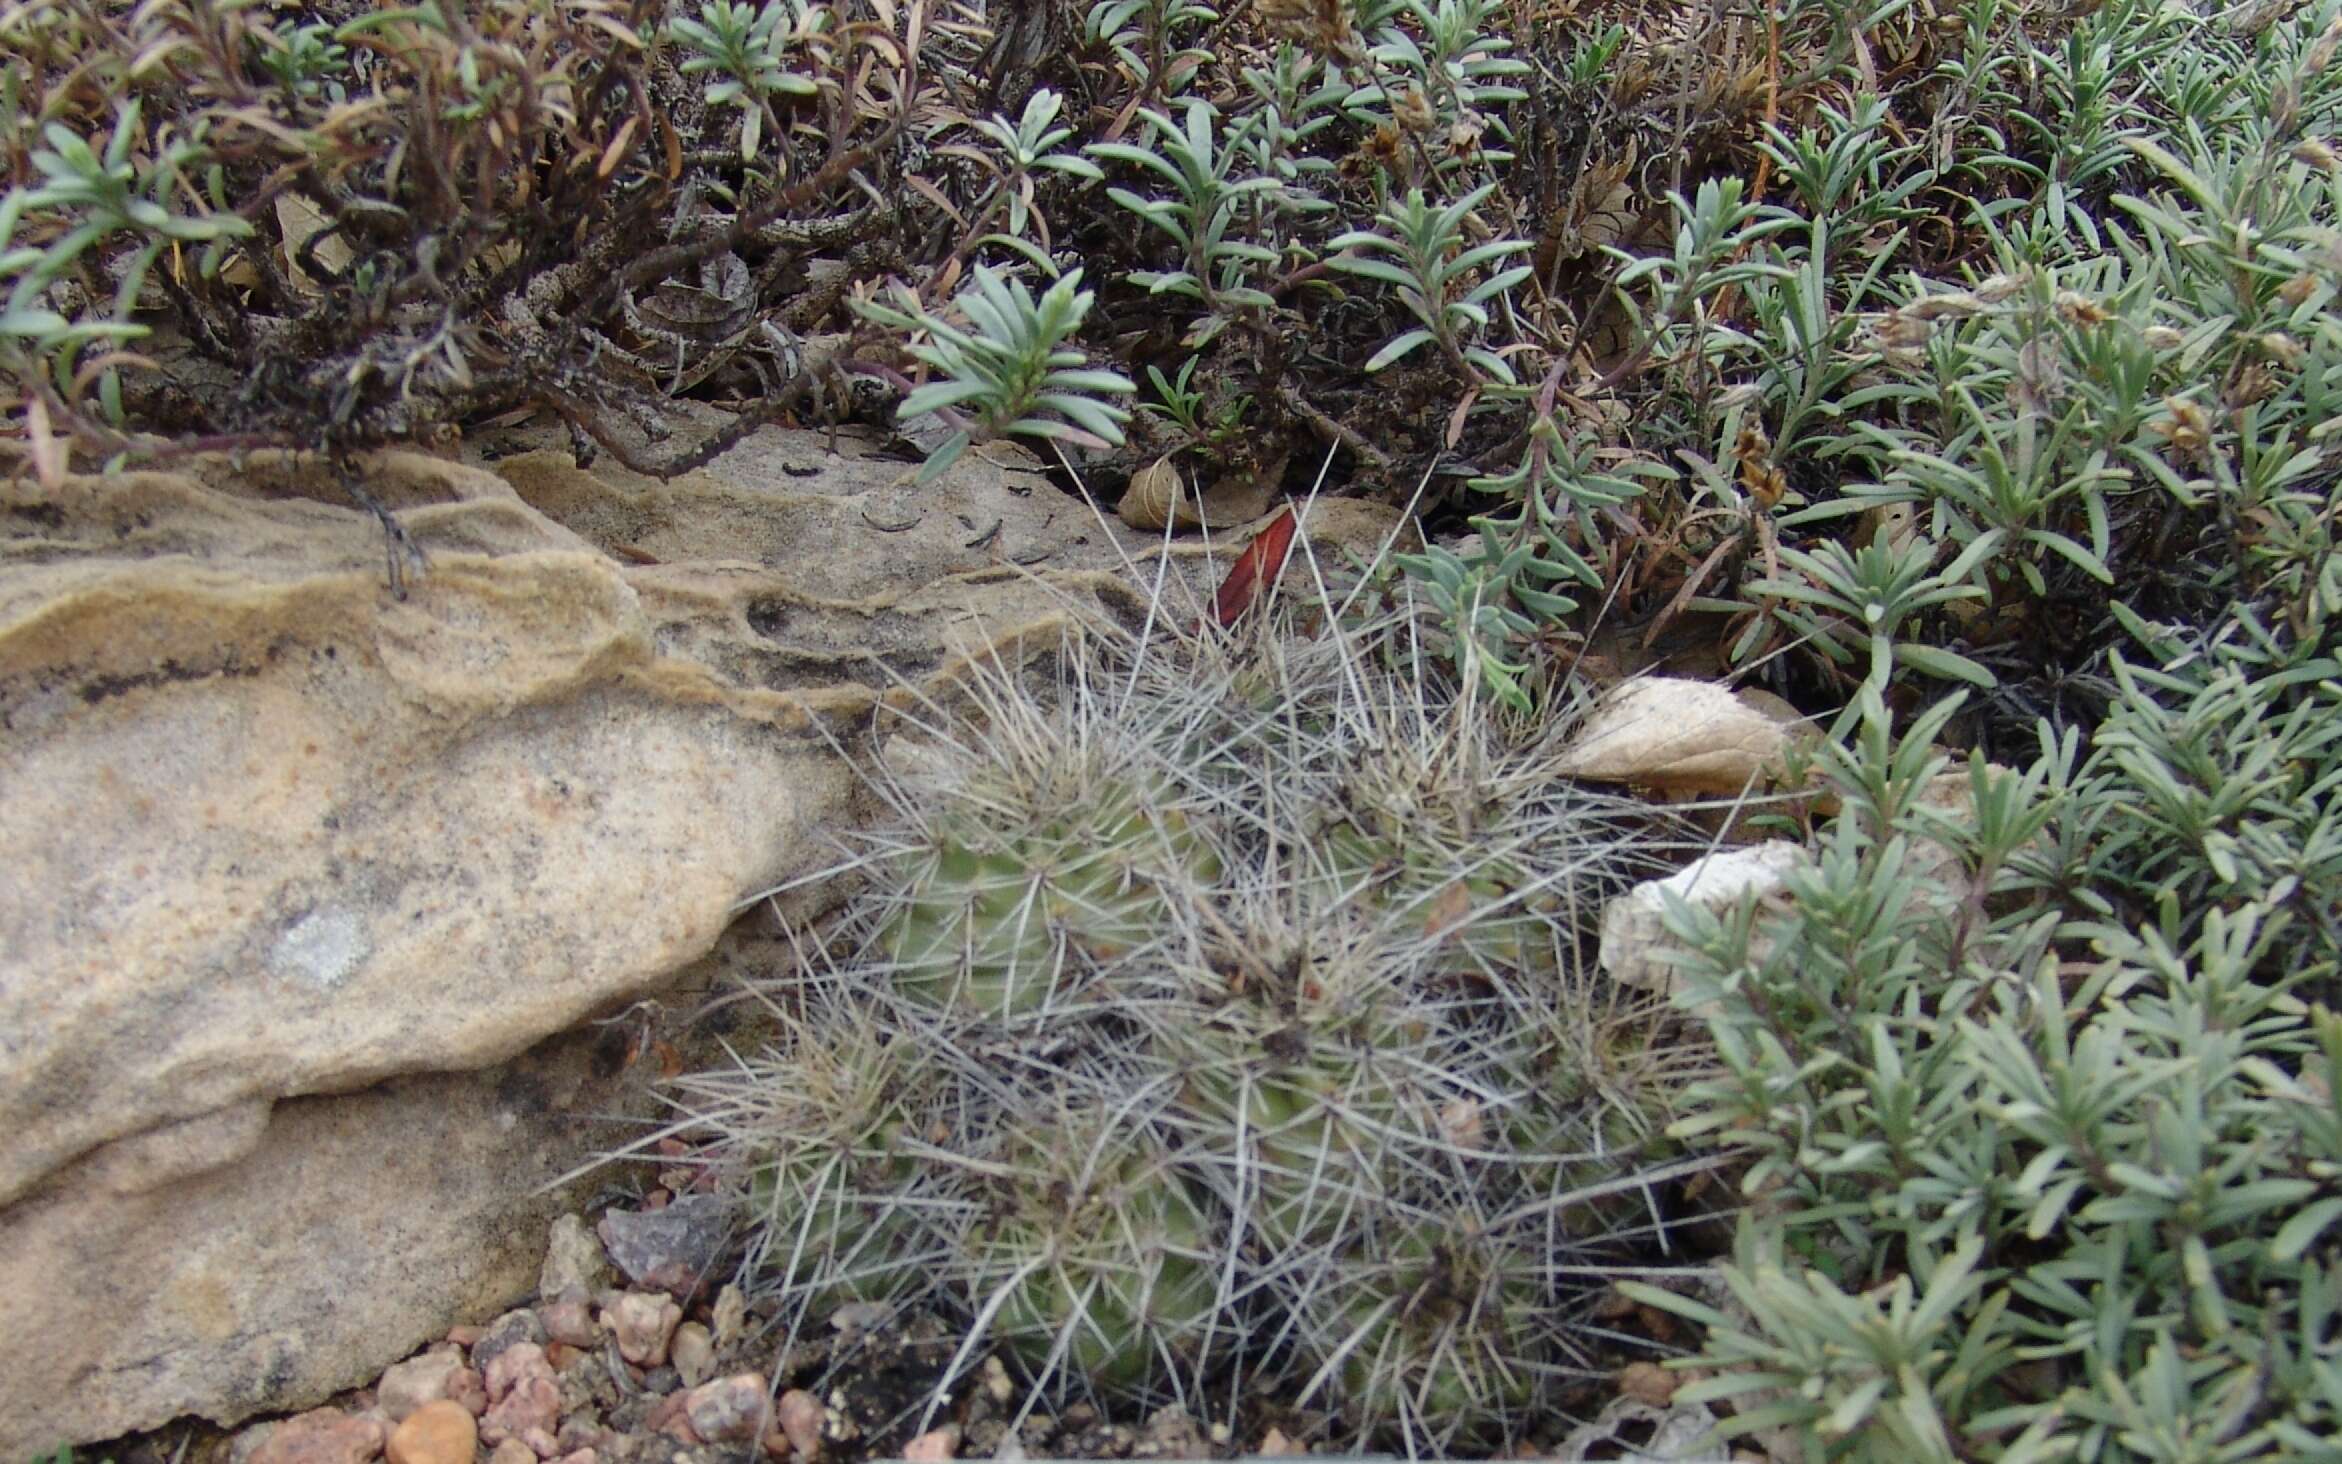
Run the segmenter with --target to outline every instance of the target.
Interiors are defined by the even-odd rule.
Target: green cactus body
[[[1398,833],[1380,834],[1353,818],[1328,829],[1322,842],[1330,885],[1373,909],[1392,912],[1415,932],[1445,935],[1462,966],[1548,973],[1556,969],[1549,896],[1515,897],[1529,882],[1516,861],[1450,851]]]
[[[1135,788],[1118,798],[1051,810],[1047,815],[992,824],[973,803],[939,828],[933,849],[916,867],[882,934],[900,990],[922,1000],[1003,1021],[1029,1016],[1102,965],[1108,965],[1155,938],[1166,885],[1180,880],[1208,884],[1221,876],[1220,857],[1183,811],[1147,799]]]
[[[1415,662],[1302,639],[1175,648],[1134,636],[1102,661],[1057,665],[1055,682],[1003,666],[973,689],[980,713],[893,764],[907,780],[886,791],[902,821],[876,835],[894,857],[853,864],[872,883],[863,943],[780,994],[775,1010],[805,1009],[806,1040],[718,1095],[729,1163],[748,1166],[756,1253],[791,1300],[943,1300],[1049,1396],[1158,1400],[1301,1368],[1354,1444],[1508,1444],[1551,1408],[1565,1326],[1555,1255],[1606,1257],[1649,1231],[1648,1196],[1622,1181],[1649,1153],[1636,1096],[1670,1065],[1651,1020],[1597,1010],[1578,964],[1589,918],[1640,835],[1594,795],[1556,791],[1541,762],[1411,676]]]
[[[786,1290],[812,1299],[817,1310],[854,1301],[893,1299],[929,1283],[918,1262],[925,1235],[914,1193],[920,1177],[916,1164],[896,1145],[904,1123],[899,1117],[881,1124],[869,1145],[853,1153],[826,1145],[799,1145],[756,1166],[748,1177],[748,1204],[766,1240],[765,1265],[775,1281]]]
[[[1431,1143],[1434,1103],[1406,1056],[1421,1047],[1432,1024],[1428,1016],[1394,999],[1341,1019],[1328,1005],[1281,1023],[1274,1012],[1250,1005],[1232,1007],[1188,1034],[1188,1109],[1193,1116],[1192,1158],[1210,1164],[1263,1240],[1277,1250],[1329,1241],[1387,1203],[1405,1174],[1424,1165]]]
[[[1673,1147],[1626,1108],[1596,1100],[1586,1115],[1565,1117],[1543,1107],[1523,1110],[1507,1126],[1507,1140],[1517,1156],[1523,1196],[1546,1207],[1555,1230],[1569,1238],[1590,1243],[1615,1240],[1647,1228],[1652,1221],[1651,1197],[1639,1188],[1609,1189],[1621,1175],[1638,1172],[1669,1156]]]
[[[1431,1424],[1451,1441],[1494,1432],[1535,1398],[1546,1342],[1545,1300],[1540,1294],[1536,1257],[1515,1256],[1464,1226],[1418,1220],[1388,1238],[1375,1257],[1353,1252],[1338,1283],[1320,1293],[1325,1315],[1313,1334],[1328,1355],[1340,1353],[1336,1369],[1342,1398],[1354,1410],[1385,1415],[1402,1409]]]
[[[977,1302],[1005,1286],[992,1326],[1030,1365],[1043,1366],[1052,1356],[1103,1386],[1128,1389],[1144,1383],[1166,1357],[1191,1356],[1216,1312],[1216,1280],[1210,1264],[1215,1231],[1183,1178],[1157,1155],[1140,1151],[1110,1164],[1086,1183],[1054,1177],[1046,1167],[1015,1180],[997,1219],[981,1229],[974,1244],[980,1262],[971,1290]]]

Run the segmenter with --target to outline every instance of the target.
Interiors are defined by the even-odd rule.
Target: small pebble
[[[682,1317],[682,1310],[672,1297],[657,1293],[629,1292],[617,1295],[602,1312],[601,1323],[614,1334],[622,1357],[628,1362],[647,1367],[657,1367],[666,1361],[670,1340]]]
[[[488,1395],[492,1403],[500,1403],[521,1383],[531,1378],[551,1376],[551,1369],[542,1346],[532,1343],[519,1343],[505,1350],[486,1366],[485,1379]]]
[[[482,1420],[482,1436],[493,1444],[516,1438],[529,1443],[533,1453],[544,1455],[552,1450],[553,1431],[558,1425],[561,1408],[560,1391],[540,1345],[523,1341],[508,1348],[489,1364],[485,1380],[491,1405]],[[537,1448],[536,1434],[543,1434],[544,1448]]]
[[[386,1448],[390,1464],[472,1464],[479,1430],[473,1415],[459,1403],[442,1397],[410,1412],[391,1435]]]
[[[906,1464],[939,1464],[954,1459],[960,1431],[956,1425],[949,1425],[920,1435],[904,1446],[902,1457]]]
[[[495,1446],[488,1456],[487,1464],[536,1464],[536,1455],[526,1444],[517,1439],[509,1439]]]
[[[782,1394],[776,1406],[781,1427],[796,1454],[808,1461],[820,1454],[826,1409],[816,1396],[802,1389],[792,1389]]]
[[[596,1321],[590,1304],[583,1295],[565,1295],[560,1299],[541,1306],[537,1312],[549,1341],[583,1349],[594,1348],[601,1340],[602,1328]]]
[[[382,1454],[385,1429],[378,1420],[354,1418],[337,1409],[321,1408],[281,1421],[249,1456],[246,1464],[365,1464]]]
[[[533,1309],[509,1311],[491,1322],[471,1348],[471,1364],[485,1369],[510,1348],[524,1344],[542,1345],[548,1339],[545,1327]]]
[[[451,1376],[464,1368],[462,1353],[452,1346],[442,1345],[387,1368],[377,1387],[377,1401],[384,1415],[394,1423],[400,1423],[427,1404],[448,1398]]]
[[[1683,1380],[1680,1376],[1652,1362],[1641,1361],[1629,1364],[1620,1371],[1616,1380],[1619,1393],[1626,1398],[1663,1410],[1672,1405],[1674,1396]]]
[[[703,1195],[669,1203],[658,1200],[659,1191],[645,1198],[650,1208],[640,1211],[609,1210],[596,1228],[611,1262],[637,1287],[687,1295],[715,1265],[731,1232],[733,1210],[720,1196]]]
[[[587,1296],[609,1282],[611,1271],[600,1242],[581,1215],[567,1213],[555,1219],[550,1227],[548,1249],[540,1271],[539,1296],[554,1300],[572,1291]]]
[[[447,1380],[446,1394],[449,1399],[459,1402],[476,1417],[484,1415],[489,1405],[484,1377],[476,1368],[462,1367],[450,1374]]]
[[[751,1372],[714,1380],[694,1388],[686,1396],[685,1410],[695,1431],[708,1442],[743,1442],[755,1439],[761,1433],[770,1404],[766,1379],[761,1374]]]
[[[719,1349],[729,1346],[739,1338],[745,1326],[746,1304],[744,1292],[738,1285],[728,1283],[718,1293],[712,1309],[713,1339]]]
[[[558,1443],[564,1457],[581,1452],[598,1450],[606,1444],[606,1430],[587,1412],[564,1418],[558,1434]]]
[[[998,1356],[987,1356],[981,1370],[983,1385],[995,1403],[1005,1406],[1014,1399],[1014,1385]]]
[[[524,1431],[520,1438],[539,1459],[552,1459],[561,1452],[557,1439],[549,1428],[533,1427]]]
[[[669,1352],[670,1362],[684,1386],[695,1388],[707,1381],[713,1372],[715,1348],[711,1334],[705,1326],[695,1322],[685,1322],[677,1328],[671,1340]]]
[[[477,1343],[485,1332],[483,1328],[470,1325],[459,1325],[450,1328],[446,1334],[446,1340],[460,1347],[468,1349]]]
[[[1302,1455],[1307,1452],[1305,1448],[1291,1440],[1278,1429],[1272,1426],[1260,1441],[1255,1452],[1262,1457],[1289,1457]]]
[[[556,1374],[565,1373],[581,1359],[588,1355],[583,1348],[556,1341],[545,1344],[544,1353],[548,1364]]]

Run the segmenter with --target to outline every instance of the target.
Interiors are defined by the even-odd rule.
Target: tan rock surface
[[[837,752],[883,695],[938,678],[990,640],[1054,642],[1070,618],[1131,605],[1105,538],[1046,540],[1088,523],[1046,484],[1002,472],[939,483],[916,524],[887,533],[875,484],[783,489],[763,479],[602,488],[558,462],[503,477],[413,454],[382,454],[365,477],[429,557],[401,600],[389,593],[382,531],[313,466],[281,457],[0,491],[0,834],[12,866],[0,889],[0,1285],[19,1308],[0,1345],[0,1457],[105,1437],[193,1411],[222,1421],[303,1406],[368,1378],[455,1319],[482,1320],[531,1292],[558,1197],[533,1194],[611,1138],[574,1115],[614,1111],[591,1055],[548,1038],[665,987],[714,944],[745,898],[830,859],[853,792]],[[815,460],[802,441],[759,444],[774,461]],[[619,511],[664,515],[651,533]]]

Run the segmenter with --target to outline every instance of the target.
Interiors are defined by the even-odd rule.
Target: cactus
[[[1668,842],[1655,818],[1556,780],[1537,748],[1517,746],[1411,668],[1426,662],[1344,630],[1316,641],[1270,635],[1242,650],[1206,640],[1165,652],[1107,629],[1066,650],[1053,688],[999,668],[975,678],[971,716],[937,721],[881,788],[898,817],[855,866],[873,877],[837,978],[774,1006],[802,1010],[784,1059],[758,1065],[703,1113],[745,1181],[768,1278],[807,1298],[871,1293],[945,1306],[969,1322],[970,1349],[999,1344],[1044,1388],[1070,1382],[1110,1398],[1189,1396],[1207,1372],[1219,1397],[1282,1377],[1338,1404],[1356,1439],[1506,1441],[1556,1403],[1566,1329],[1556,1253],[1589,1259],[1652,1229],[1648,1198],[1619,1180],[1659,1116],[1637,1087],[1662,1045],[1652,1013],[1610,1004],[1580,966],[1600,897],[1658,866]]]
[[[1313,1382],[1326,1387],[1364,1425],[1394,1418],[1409,1437],[1445,1452],[1467,1442],[1484,1446],[1505,1442],[1556,1371],[1552,1302],[1541,1280],[1550,1263],[1532,1248],[1488,1234],[1470,1213],[1409,1216],[1337,1257],[1323,1283],[1296,1300],[1313,1315],[1308,1344],[1319,1367]]]
[[[1096,1385],[1128,1391],[1199,1355],[1217,1310],[1214,1217],[1141,1120],[1082,1122],[1063,1114],[1051,1125],[1019,1126],[1001,1147],[998,1168],[1005,1175],[970,1243],[969,1290],[983,1308],[997,1305],[994,1331],[1038,1371],[1068,1366]]]
[[[1151,940],[1167,887],[1181,881],[1209,885],[1222,874],[1218,853],[1180,804],[1169,781],[1124,752],[1098,749],[1060,761],[1023,757],[1005,767],[977,766],[939,787],[896,877],[898,889],[882,936],[900,991],[1000,1020],[1029,1016]]]

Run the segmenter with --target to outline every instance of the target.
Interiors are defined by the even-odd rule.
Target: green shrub
[[[1813,1458],[2025,1460],[2332,1459],[2342,1450],[2342,1131],[2332,1098],[2342,1080],[2342,883],[2335,863],[2342,782],[2342,664],[2318,650],[2261,643],[2279,662],[2248,676],[2222,646],[2156,675],[2120,668],[2120,697],[2089,758],[2045,731],[2043,757],[2021,775],[1973,759],[1963,781],[1973,821],[1943,814],[1944,758],[1930,748],[1957,703],[1945,702],[1897,742],[1872,689],[1853,740],[1821,758],[1843,810],[1782,914],[1677,912],[1671,923],[1692,949],[1682,1000],[1708,1014],[1722,1071],[1688,1093],[1698,1112],[1673,1130],[1744,1155],[1750,1208],[1726,1277],[1730,1309],[1641,1286],[1634,1293],[1704,1324],[1706,1360],[1723,1371],[1684,1396],[1739,1401],[1732,1431],[1787,1430]]]

